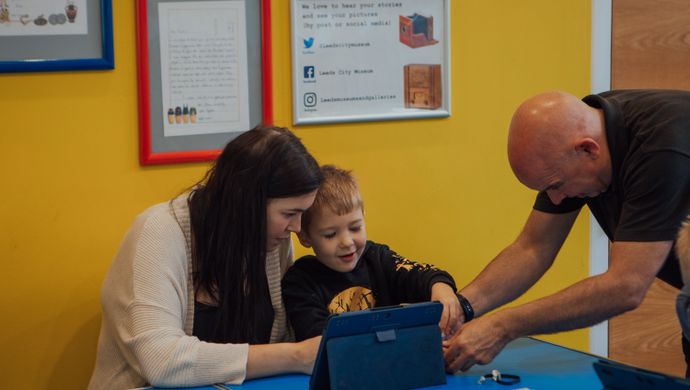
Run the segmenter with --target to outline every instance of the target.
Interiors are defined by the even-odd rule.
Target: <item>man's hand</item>
[[[505,346],[511,340],[501,322],[494,319],[495,315],[477,318],[470,322],[463,325],[457,334],[452,338],[443,342],[443,347],[446,364],[446,369],[450,374],[459,370],[466,371],[475,364],[489,364],[494,358]]]
[[[438,301],[443,304],[443,309],[439,325],[440,328],[445,337],[450,337],[456,333],[461,324],[463,314],[457,297],[452,287],[446,283],[439,282],[432,284],[431,295],[431,301]]]

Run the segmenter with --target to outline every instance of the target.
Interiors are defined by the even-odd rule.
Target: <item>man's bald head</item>
[[[538,185],[543,178],[545,172],[567,159],[574,148],[577,141],[585,137],[593,139],[598,142],[603,136],[603,130],[597,110],[589,106],[573,95],[558,91],[540,93],[528,99],[520,105],[513,115],[510,125],[508,140],[508,157],[512,168],[517,178],[524,184],[531,188],[537,189]]]

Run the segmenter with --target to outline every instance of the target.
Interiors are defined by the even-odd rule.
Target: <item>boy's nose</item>
[[[349,234],[346,234],[341,237],[340,243],[342,247],[347,247],[352,245],[353,243],[354,242],[352,238]]]

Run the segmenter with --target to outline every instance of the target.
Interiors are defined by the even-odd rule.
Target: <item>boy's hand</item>
[[[439,324],[439,326],[445,338],[449,338],[456,333],[460,326],[460,322],[462,313],[458,299],[452,287],[446,283],[438,282],[432,285],[431,294],[431,301],[438,301],[443,304],[443,310]]]

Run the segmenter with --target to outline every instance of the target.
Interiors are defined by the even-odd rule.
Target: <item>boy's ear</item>
[[[307,234],[303,231],[303,230],[296,234],[302,246],[309,248],[311,247],[311,243]]]

